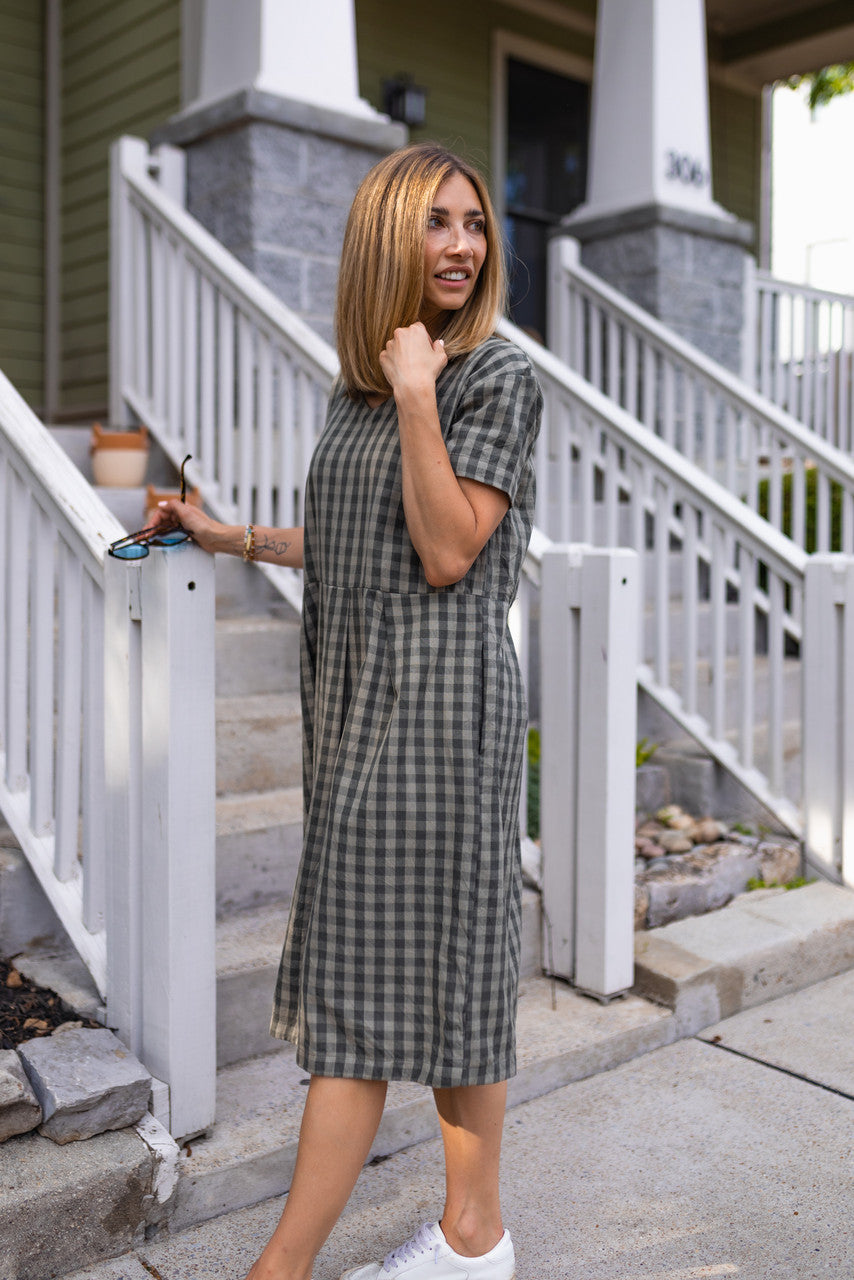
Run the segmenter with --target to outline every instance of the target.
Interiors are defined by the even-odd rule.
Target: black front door
[[[505,184],[505,227],[510,248],[511,316],[514,322],[544,341],[546,322],[546,245],[550,228],[583,201],[586,196],[590,84],[510,57],[507,66],[507,164]]]

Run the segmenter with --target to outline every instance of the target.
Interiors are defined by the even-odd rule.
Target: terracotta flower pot
[[[157,509],[160,501],[172,498],[180,498],[180,489],[159,490],[150,484],[147,486],[144,522],[146,526],[150,523],[152,516]],[[186,498],[186,503],[200,508],[202,504],[201,493],[197,487],[187,491]]]
[[[95,485],[109,487],[139,487],[144,483],[149,453],[148,430],[144,425],[136,429],[120,430],[107,430],[97,422],[93,426],[90,448],[92,459],[93,478]]]

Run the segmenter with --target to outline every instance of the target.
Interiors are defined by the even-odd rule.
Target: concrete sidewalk
[[[519,1280],[703,1280],[737,1276],[744,1280],[849,1280],[854,1274],[854,1228],[850,1208],[854,1183],[854,1039],[849,1031],[854,1000],[854,972],[849,972],[743,1012],[688,1038],[514,1108],[507,1117],[503,1175],[505,1216],[516,1241]],[[382,1255],[442,1209],[441,1145],[432,1139],[366,1168],[346,1212],[315,1266],[315,1280],[336,1280],[345,1267]],[[135,1253],[74,1274],[76,1280],[242,1280],[277,1219],[283,1201],[278,1198],[142,1245]]]

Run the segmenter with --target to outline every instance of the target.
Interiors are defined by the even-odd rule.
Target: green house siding
[[[489,172],[491,156],[492,65],[492,36],[499,31],[536,42],[548,50],[573,54],[589,62],[592,71],[593,35],[553,23],[496,0],[473,0],[465,5],[456,0],[437,0],[428,6],[391,9],[383,0],[356,0],[360,93],[374,106],[382,110],[382,83],[405,73],[428,90],[425,126],[411,130],[412,140],[432,139],[459,151]],[[571,8],[589,20],[596,14],[593,0],[579,0]]]
[[[710,123],[714,198],[725,208],[739,217],[753,223],[757,235],[759,222],[762,95],[748,93],[721,83],[712,76],[710,84]]]
[[[65,415],[102,414],[108,398],[109,146],[123,132],[144,136],[180,107],[180,0],[101,0],[64,0],[62,36],[62,95],[61,402]]]
[[[425,126],[410,130],[413,142],[427,137],[459,150],[489,172],[491,157],[492,67],[492,37],[497,31],[528,40],[554,52],[574,55],[592,65],[594,40],[587,32],[553,23],[496,0],[474,0],[462,6],[455,0],[435,0],[431,6],[390,10],[384,0],[356,0],[360,92],[374,106],[382,110],[382,83],[403,73],[428,90]],[[731,212],[754,223],[758,222],[761,97],[713,80],[710,87],[710,125],[712,146],[714,198]],[[570,7],[583,18],[594,19],[595,3],[578,2]]]
[[[2,0],[0,7],[0,367],[32,405],[40,407],[43,395],[42,343],[43,321],[44,198],[43,193],[43,28],[41,4],[31,0]]]

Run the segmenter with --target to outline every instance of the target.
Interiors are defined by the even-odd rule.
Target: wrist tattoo
[[[262,551],[269,551],[276,555],[282,555],[292,546],[292,542],[284,539],[279,540],[266,536],[257,540],[257,544],[255,550],[256,555]]]

